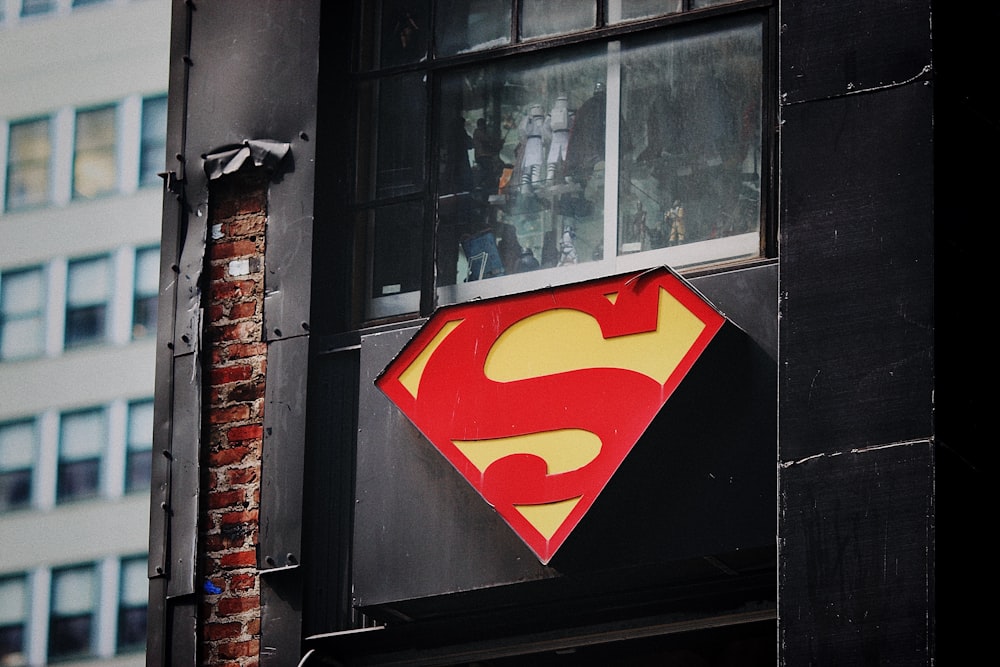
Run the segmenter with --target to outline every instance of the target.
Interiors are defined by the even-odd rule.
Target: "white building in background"
[[[144,665],[150,463],[158,255],[165,126],[170,4],[163,0],[0,0],[0,665]]]

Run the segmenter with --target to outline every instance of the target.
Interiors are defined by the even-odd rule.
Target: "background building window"
[[[33,464],[36,448],[36,428],[33,420],[0,424],[0,512],[26,507],[31,504]],[[0,660],[0,665],[5,664]]]
[[[148,594],[147,557],[143,556],[123,560],[121,566],[120,594],[118,616],[118,630],[117,649],[119,653],[144,650],[146,640],[146,623]]]
[[[140,186],[147,186],[161,183],[158,174],[165,169],[166,126],[167,120],[167,96],[158,96],[144,99],[142,106],[140,161]]]
[[[104,409],[97,408],[84,411],[63,414],[61,419],[59,457],[57,477],[57,502],[71,501],[97,496],[100,489],[101,465],[106,439],[106,423]]]
[[[134,339],[156,334],[158,285],[159,279],[159,247],[151,247],[136,250],[134,281],[133,316],[132,334]]]
[[[130,404],[128,414],[127,439],[127,447],[125,467],[126,474],[125,487],[126,492],[136,492],[150,489],[151,471],[151,461],[153,426],[153,401],[142,401]]]
[[[7,168],[6,206],[7,210],[17,210],[45,204],[49,199],[52,146],[49,119],[44,118],[11,123],[9,130],[9,142]]]
[[[27,664],[26,647],[26,623],[28,611],[27,581],[25,575],[0,577],[0,665],[13,667]]]
[[[7,272],[0,275],[0,360],[16,359],[37,356],[43,353],[45,342],[45,296],[44,273],[41,267],[13,272]]]
[[[52,571],[51,613],[49,623],[49,659],[60,660],[91,655],[94,647],[95,615],[97,607],[97,583],[96,568],[92,565]]]
[[[113,192],[117,185],[116,146],[116,106],[108,106],[100,108],[77,112],[76,116],[73,173],[73,198],[91,198]]]
[[[53,12],[57,6],[57,0],[22,0],[21,13],[21,17],[33,16]]]
[[[70,347],[103,341],[106,337],[108,326],[108,313],[112,282],[110,257],[101,257],[69,262],[68,269],[67,296],[65,330],[65,346]]]

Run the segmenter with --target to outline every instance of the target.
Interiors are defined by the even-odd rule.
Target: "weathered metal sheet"
[[[170,489],[168,506],[164,509],[168,515],[168,547],[167,574],[169,578],[167,589],[168,598],[194,593],[197,568],[197,554],[200,498],[201,418],[200,360],[193,354],[175,357],[172,413],[173,417],[170,452]]]
[[[260,529],[258,556],[258,567],[263,570],[299,566],[301,556],[303,458],[306,422],[306,410],[308,347],[308,337],[298,337],[269,343],[267,379],[265,390],[264,429],[261,469]]]
[[[869,0],[847,0],[839,2],[816,2],[812,0],[784,0],[780,8],[781,36],[781,101],[787,104],[876,90],[920,79],[929,80],[931,64],[931,0],[912,2],[873,2]]]
[[[852,96],[787,107],[783,113],[781,264],[781,459],[788,460],[855,447],[929,437],[932,432],[933,371],[934,221],[932,126],[932,87],[921,82],[868,95]]]
[[[781,543],[779,574],[779,638],[784,665],[815,663],[819,656],[828,664],[931,664],[933,602],[934,460],[932,443],[922,441],[900,445],[847,452],[836,456],[822,456],[783,465],[780,476]]]

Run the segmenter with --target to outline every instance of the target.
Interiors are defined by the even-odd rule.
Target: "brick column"
[[[261,170],[249,169],[213,181],[210,189],[207,251],[205,372],[204,421],[208,449],[205,453],[200,544],[199,587],[202,600],[199,617],[199,664],[230,667],[259,665],[260,637],[260,585],[256,562],[259,527],[260,480],[267,348],[262,335],[267,177]]]

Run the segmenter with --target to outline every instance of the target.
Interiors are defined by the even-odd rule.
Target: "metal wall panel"
[[[818,2],[814,0],[783,0],[780,7],[781,35],[780,79],[782,103],[790,104],[894,86],[929,75],[931,42],[930,0],[899,2],[892,0],[846,0],[838,2]]]
[[[782,347],[781,414],[781,458],[787,460],[874,444],[926,438],[932,433],[933,363],[934,218],[932,128],[932,87],[921,82],[872,94],[851,96],[787,107],[783,112],[781,263],[781,333]]]
[[[933,573],[934,569],[933,522],[934,455],[931,443],[925,442],[848,453],[834,457],[818,457],[782,467],[781,477],[782,545],[780,552],[780,639],[784,665],[814,664],[818,659],[825,664],[934,664],[928,655],[932,643]]]

